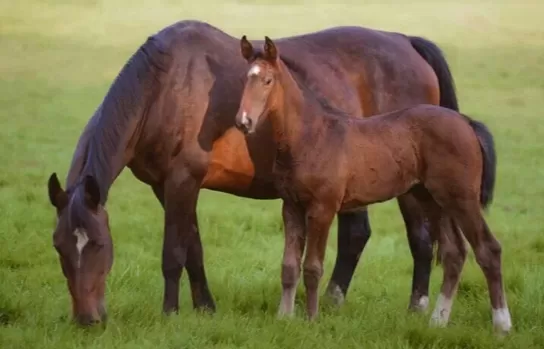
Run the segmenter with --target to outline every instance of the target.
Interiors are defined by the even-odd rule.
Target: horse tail
[[[457,111],[459,111],[459,109],[454,80],[442,50],[434,43],[424,38],[415,36],[410,36],[409,38],[412,46],[419,54],[433,69],[438,79],[440,95],[440,106]]]
[[[492,201],[494,193],[496,178],[496,171],[497,161],[494,140],[493,136],[485,124],[481,122],[474,120],[467,116],[463,115],[467,120],[474,131],[478,139],[483,158],[483,167],[481,184],[480,201],[483,208],[486,209]]]

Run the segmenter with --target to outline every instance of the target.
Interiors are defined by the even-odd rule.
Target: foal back
[[[434,185],[436,181],[443,182],[445,178],[462,177],[466,184],[476,192],[479,190],[482,164],[482,158],[477,137],[468,122],[458,112],[432,105],[421,105],[355,122],[358,127],[350,127],[345,144],[346,154],[343,166],[347,168],[347,178],[345,195],[342,206],[351,206],[356,202],[361,205],[385,201],[404,194],[417,184]],[[476,177],[473,172],[467,173],[469,168],[477,173]]]

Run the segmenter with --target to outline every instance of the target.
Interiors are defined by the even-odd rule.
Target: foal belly
[[[411,170],[405,170],[398,168],[394,162],[388,163],[384,161],[385,166],[378,166],[366,169],[368,171],[360,171],[358,174],[347,186],[341,208],[343,210],[353,210],[358,207],[364,207],[371,204],[387,201],[403,194],[410,190],[413,186],[419,182],[417,178],[413,174]]]
[[[271,172],[266,169],[263,174],[262,163],[257,168],[250,156],[244,135],[232,127],[220,138],[214,142],[211,153],[207,173],[204,179],[201,187],[207,189],[228,193],[244,197],[260,199],[273,199],[277,198],[277,194],[271,178]],[[260,174],[256,178],[256,173]]]

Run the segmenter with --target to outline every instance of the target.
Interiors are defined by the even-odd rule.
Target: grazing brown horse
[[[330,226],[336,214],[412,193],[424,209],[430,222],[431,236],[441,247],[441,256],[444,267],[444,278],[438,303],[432,318],[434,322],[444,326],[447,322],[466,254],[460,228],[471,245],[487,280],[493,313],[493,323],[499,331],[508,332],[512,326],[503,286],[501,271],[501,247],[486,225],[481,209],[490,203],[495,183],[496,157],[493,148],[493,137],[484,125],[449,109],[430,105],[420,105],[365,119],[348,118],[341,112],[329,109],[289,72],[272,40],[265,36],[264,50],[255,50],[245,36],[241,40],[242,56],[251,64],[236,120],[236,126],[246,134],[252,134],[267,120],[270,124],[276,149],[268,149],[277,155],[273,171],[279,194],[283,201],[285,244],[282,268],[282,281],[283,291],[279,311],[280,315],[292,315],[303,253],[306,246],[303,266],[308,316],[312,319],[318,314],[318,284],[323,272],[323,263]],[[448,229],[451,221],[455,229]]]
[[[82,133],[74,153],[64,190],[54,173],[48,183],[50,201],[56,207],[58,220],[53,239],[71,295],[74,316],[82,325],[98,321],[105,316],[104,298],[105,280],[112,264],[113,250],[105,205],[110,187],[124,167],[128,167],[139,180],[149,185],[164,208],[164,242],[162,256],[162,270],[165,282],[163,308],[165,312],[177,311],[179,304],[179,281],[183,267],[187,268],[194,307],[214,309],[215,305],[208,287],[196,212],[199,190],[204,188],[256,199],[278,199],[272,168],[274,161],[273,142],[269,129],[263,128],[257,137],[247,139],[233,127],[246,75],[246,63],[239,54],[239,40],[208,24],[196,21],[182,21],[164,29],[149,38],[126,63]],[[453,80],[440,49],[426,39],[356,27],[338,27],[309,34],[282,39],[277,42],[290,73],[311,90],[315,98],[350,115],[368,116],[422,103],[437,104],[457,110]],[[367,211],[363,210],[338,214],[338,254],[328,292],[341,302],[346,293],[360,255],[370,235]],[[414,310],[427,307],[432,248],[421,209],[413,196],[405,195],[399,201],[414,261],[411,306]]]

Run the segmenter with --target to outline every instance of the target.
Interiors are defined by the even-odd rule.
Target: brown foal
[[[431,238],[439,247],[439,261],[444,265],[444,276],[440,295],[430,322],[446,326],[466,255],[463,234],[470,243],[487,280],[492,308],[493,325],[504,334],[511,329],[511,321],[503,286],[501,271],[501,246],[487,227],[482,210],[491,200],[495,180],[496,158],[493,148],[493,137],[483,124],[449,109],[430,105],[421,105],[365,119],[349,118],[324,106],[303,84],[298,84],[284,64],[274,43],[266,36],[263,50],[255,50],[245,36],[241,40],[242,55],[250,64],[239,111],[236,117],[236,127],[246,134],[252,134],[262,123],[269,122],[276,148],[276,160],[274,168],[277,188],[283,201],[285,244],[282,268],[282,282],[283,290],[279,315],[292,315],[303,252],[306,247],[303,269],[307,300],[307,314],[311,320],[318,314],[318,285],[323,272],[323,263],[329,230],[336,213],[357,210],[373,203],[381,202],[410,193],[415,196],[429,217]]]

